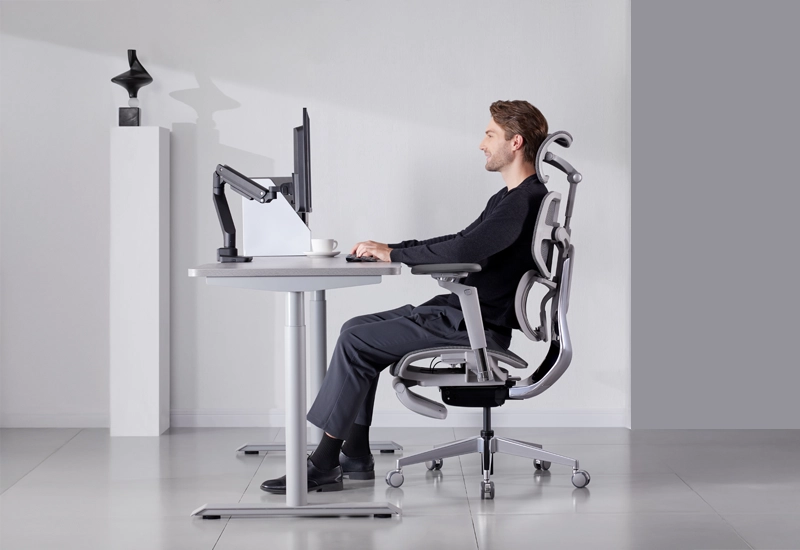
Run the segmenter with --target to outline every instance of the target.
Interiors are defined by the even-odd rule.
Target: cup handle
[[[338,246],[338,241],[334,239],[333,241],[334,243],[332,250],[335,250]]]

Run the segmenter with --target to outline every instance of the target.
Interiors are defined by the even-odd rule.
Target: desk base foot
[[[246,454],[257,454],[260,452],[284,452],[286,448],[284,443],[277,443],[275,444],[246,444],[238,448],[236,452],[243,452]],[[371,450],[383,453],[393,453],[404,450],[402,446],[392,441],[379,441],[370,443]],[[311,452],[315,450],[317,446],[316,442],[307,444],[307,451]]]
[[[219,519],[223,517],[317,517],[333,516],[337,517],[346,516],[388,518],[401,514],[401,509],[393,504],[376,502],[374,503],[342,503],[320,504],[292,507],[285,505],[242,504],[205,504],[193,512],[190,516],[200,516],[204,519]]]

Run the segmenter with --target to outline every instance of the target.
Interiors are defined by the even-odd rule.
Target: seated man
[[[538,109],[525,101],[497,101],[490,106],[491,119],[479,148],[487,155],[485,169],[501,173],[506,186],[492,196],[478,218],[461,232],[422,241],[411,240],[389,245],[372,241],[359,242],[350,251],[358,256],[370,255],[382,260],[410,264],[478,263],[482,271],[469,274],[463,284],[477,287],[488,347],[506,350],[510,345],[512,329],[519,328],[514,307],[516,288],[524,273],[535,268],[531,250],[534,227],[540,206],[548,190],[535,176],[535,155],[548,133],[547,121]],[[325,431],[325,436],[308,460],[308,490],[341,491],[343,475],[355,479],[374,479],[374,463],[369,444],[369,433],[378,379],[381,372],[409,352],[424,348],[470,344],[458,298],[452,294],[437,296],[418,306],[406,305],[393,310],[353,318],[344,324],[320,391],[307,416],[308,421]],[[271,493],[284,494],[287,486],[284,477],[263,482],[260,488]]]

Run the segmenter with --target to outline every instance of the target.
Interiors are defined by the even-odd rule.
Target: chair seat
[[[390,372],[393,376],[397,376],[400,371],[400,367],[408,362],[425,358],[431,358],[449,352],[458,352],[471,351],[470,346],[448,346],[446,347],[436,347],[417,350],[408,353],[390,367]],[[491,349],[487,349],[487,354],[501,362],[512,365],[517,368],[526,368],[528,365],[526,361],[509,350],[502,351]]]

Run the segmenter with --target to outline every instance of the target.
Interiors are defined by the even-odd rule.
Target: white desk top
[[[340,255],[334,258],[289,256],[283,257],[255,257],[252,262],[240,263],[217,263],[205,264],[188,270],[189,277],[284,277],[369,276],[394,275],[400,274],[402,264],[395,262],[348,262]]]

